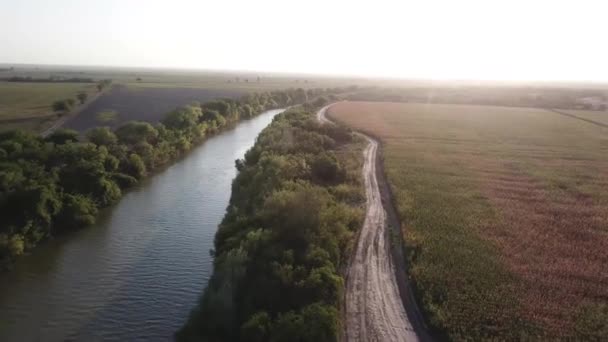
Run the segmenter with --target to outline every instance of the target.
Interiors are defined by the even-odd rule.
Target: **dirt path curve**
[[[366,135],[358,133],[370,142],[364,151],[364,159],[363,173],[366,192],[367,211],[364,223],[347,273],[345,301],[345,327],[344,340],[349,341],[418,341],[419,339],[411,324],[403,304],[398,287],[387,228],[387,220],[376,176],[376,159],[378,144],[376,140]],[[321,123],[332,123],[325,117],[328,106],[318,111],[317,118]]]

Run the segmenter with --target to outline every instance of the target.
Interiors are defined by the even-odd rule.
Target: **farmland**
[[[329,117],[381,139],[385,171],[393,192],[395,205],[399,214],[408,258],[409,272],[427,321],[439,336],[446,336],[452,339],[483,338],[517,339],[534,337],[555,338],[606,338],[608,333],[608,245],[608,157],[608,129],[589,122],[542,109],[461,105],[346,102],[331,107]],[[576,111],[576,115],[605,117],[598,113]]]
[[[51,105],[54,101],[74,97],[81,90],[89,92],[89,104],[85,109],[72,110],[72,116],[64,126],[82,131],[99,124],[115,126],[127,120],[140,120],[156,122],[161,114],[179,105],[186,105],[193,101],[204,102],[214,96],[232,98],[246,93],[271,91],[293,88],[327,88],[356,86],[345,96],[350,100],[367,99],[402,102],[419,102],[547,107],[571,110],[580,106],[579,99],[586,97],[607,97],[606,88],[600,85],[539,83],[535,84],[462,82],[407,80],[301,74],[270,73],[247,71],[214,71],[169,69],[67,66],[1,65],[0,75],[0,97],[0,120],[7,118],[21,118],[21,120],[0,121],[0,129],[21,128],[36,131],[41,131],[57,122],[58,116],[52,113]],[[11,78],[39,80],[66,80],[75,79],[96,81],[110,79],[116,88],[95,100],[91,95],[95,92],[95,85],[83,83],[62,83],[6,82]],[[115,112],[113,121],[96,120],[99,113]],[[594,116],[593,112],[583,114]]]
[[[575,110],[568,110],[563,112],[571,115],[575,118],[578,118],[597,125],[602,126],[608,126],[608,112],[602,111]]]
[[[116,127],[125,122],[131,120],[154,122],[160,121],[166,113],[180,106],[189,104],[193,102],[204,102],[218,98],[235,98],[245,93],[229,90],[219,90],[196,88],[151,88],[133,89],[119,84],[85,108],[80,114],[66,123],[65,127],[77,130],[82,132],[97,126],[107,126]]]
[[[82,67],[66,66],[43,66],[19,65],[13,68],[7,67],[0,72],[0,130],[20,128],[40,132],[52,125],[60,117],[52,112],[51,104],[55,101],[75,97],[81,90],[89,93],[89,105],[72,111],[73,118],[69,118],[64,126],[81,131],[100,125],[115,127],[128,120],[158,121],[162,115],[178,106],[189,104],[194,101],[202,102],[221,97],[234,98],[249,93],[298,88],[310,89],[352,85],[363,80],[292,74],[278,74],[247,72],[221,72],[215,71],[127,68]],[[96,81],[110,79],[115,88],[95,99],[91,96],[95,93],[95,84],[54,82],[7,82],[12,78],[42,80],[92,79]],[[111,119],[103,115],[113,112]]]
[[[76,94],[82,91],[90,93],[95,91],[95,84],[71,83],[34,83],[0,82],[0,119],[18,119],[26,117],[44,116],[52,113],[52,103],[56,100],[66,98],[75,98]]]

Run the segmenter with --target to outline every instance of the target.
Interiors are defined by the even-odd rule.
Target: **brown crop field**
[[[587,121],[541,109],[459,105],[353,102],[343,102],[332,107],[328,117],[381,139],[386,175],[393,191],[408,254],[409,274],[428,322],[438,335],[454,339],[608,339],[608,128]],[[578,112],[585,117],[594,114]]]

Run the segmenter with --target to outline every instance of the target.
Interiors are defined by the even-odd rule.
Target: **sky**
[[[309,0],[305,1],[277,0],[103,0],[0,0],[0,63],[156,67],[260,71],[440,79],[608,81],[608,5],[607,1],[513,0],[503,1],[487,0],[397,0]]]

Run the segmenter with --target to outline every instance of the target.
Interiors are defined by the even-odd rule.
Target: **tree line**
[[[77,131],[61,129],[45,138],[19,129],[0,133],[0,238],[0,268],[8,268],[16,258],[34,247],[40,242],[55,235],[81,228],[94,223],[99,209],[110,205],[120,199],[124,190],[136,184],[151,172],[183,155],[206,137],[244,118],[249,118],[268,109],[283,107],[305,102],[310,97],[332,92],[332,90],[311,90],[293,89],[284,91],[247,95],[239,100],[223,99],[181,107],[167,114],[162,122],[154,124],[136,121],[127,122],[113,131],[107,127],[99,127],[89,130],[83,138]]]
[[[362,143],[346,128],[319,124],[315,119],[313,110],[324,104],[324,99],[317,99],[314,103],[291,109],[277,116],[269,127],[262,131],[256,143],[236,165],[239,172],[234,181],[230,203],[215,238],[213,274],[197,306],[191,313],[187,322],[176,335],[178,341],[309,341],[320,342],[338,340],[341,325],[339,313],[344,285],[342,274],[353,246],[354,237],[364,219],[364,193],[360,175]]]

